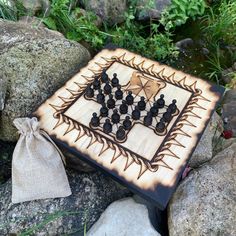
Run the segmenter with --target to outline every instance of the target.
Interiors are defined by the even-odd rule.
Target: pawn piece
[[[101,104],[104,103],[105,99],[104,93],[103,95],[101,88],[100,90],[99,88],[99,92],[97,96],[97,102]]]
[[[153,120],[151,112],[148,112],[146,116],[144,118],[144,125],[146,126],[150,126],[152,124],[152,120]]]
[[[104,133],[109,134],[111,131],[112,133],[112,124],[111,124],[109,119],[106,119],[104,125],[103,124],[103,129]]]
[[[140,117],[140,111],[138,107],[139,106],[135,106],[135,111],[134,109],[132,113],[132,117],[134,120],[138,120]]]
[[[107,74],[105,69],[104,68],[101,75],[101,79],[102,83],[106,83],[109,79],[108,75]]]
[[[119,116],[118,112],[116,108],[113,112],[112,116],[111,117],[113,123],[116,124],[120,122],[120,114]]]
[[[131,120],[130,122],[130,117],[128,116],[126,116],[124,122],[123,120],[123,125],[126,130],[130,129],[132,124]]]
[[[158,107],[157,103],[154,103],[150,110],[152,116],[155,117],[157,116],[159,111],[158,112]]]
[[[156,131],[160,133],[163,133],[165,129],[165,124],[163,119],[160,119],[160,123],[159,121],[156,125]]]
[[[125,137],[125,130],[123,126],[120,126],[117,131],[116,134],[116,138],[119,140],[123,140]]]
[[[106,81],[106,83],[104,87],[104,93],[106,94],[110,94],[112,90],[112,87],[110,86],[109,81]]]
[[[170,122],[172,118],[172,110],[169,108],[167,108],[167,111],[163,114],[163,118],[164,122]]]
[[[128,105],[132,105],[134,101],[134,97],[132,95],[132,91],[129,91],[127,96],[126,97],[126,101]]]
[[[103,117],[107,117],[108,115],[108,109],[105,104],[106,103],[102,103],[102,106],[100,110],[100,115]]]
[[[110,93],[109,98],[107,101],[107,106],[109,109],[113,109],[115,106],[115,100],[113,99],[113,95],[111,94]]]
[[[128,107],[125,100],[123,100],[121,105],[120,106],[119,110],[121,114],[126,114],[128,111]]]
[[[112,86],[115,87],[117,87],[119,85],[119,81],[117,77],[117,74],[115,73],[114,72],[112,80],[111,83],[112,81]]]
[[[172,100],[172,103],[167,107],[170,108],[172,114],[176,112],[177,108],[176,103],[177,102],[176,99]]]
[[[144,99],[143,95],[138,103],[138,107],[140,111],[141,111],[145,110],[146,106],[145,97]]]
[[[91,122],[90,122],[93,127],[95,127],[99,126],[100,121],[99,123],[99,117],[97,117],[97,113],[95,111],[92,115]]]
[[[90,87],[92,86],[88,86],[85,92],[85,94],[88,98],[92,98],[94,95],[94,90]]]
[[[159,99],[157,100],[157,104],[158,108],[163,108],[165,105],[164,95],[162,94],[161,94]]]
[[[115,93],[115,97],[117,100],[121,100],[123,97],[123,92],[121,90],[121,86],[120,85],[116,88],[118,88]]]
[[[93,82],[93,88],[96,90],[100,89],[100,82],[97,76],[96,78],[95,76],[95,80]]]

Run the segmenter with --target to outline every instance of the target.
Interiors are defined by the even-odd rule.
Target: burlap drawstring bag
[[[40,199],[63,197],[71,195],[71,191],[65,170],[62,160],[63,156],[60,151],[56,146],[47,133],[40,129],[38,120],[35,118],[16,118],[13,123],[19,131],[20,137],[14,150],[12,164],[12,202],[15,203]]]

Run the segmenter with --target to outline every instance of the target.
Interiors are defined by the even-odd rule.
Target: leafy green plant
[[[208,8],[208,12],[207,13],[203,18],[203,26],[202,28],[206,38],[210,43],[219,43],[231,45],[235,45],[236,43],[236,1],[232,0],[228,1],[224,0],[219,4],[221,5],[213,7]]]
[[[67,38],[77,41],[84,41],[88,42],[95,48],[99,48],[104,45],[104,41],[108,35],[107,33],[100,30],[94,23],[96,19],[96,16],[90,12],[85,14],[81,13],[79,8],[77,8],[72,11],[70,6],[71,0],[52,0],[51,6],[51,10],[49,16],[42,19],[45,25],[46,24],[48,28],[62,32]]]
[[[119,46],[141,54],[147,57],[162,60],[166,59],[168,57],[176,57],[178,53],[177,49],[174,44],[171,38],[172,34],[168,31],[160,33],[158,29],[160,25],[152,22],[150,24],[150,30],[146,30],[146,27],[136,22],[134,17],[135,11],[132,5],[129,10],[126,14],[126,19],[125,23],[121,26],[116,26],[115,30],[111,30],[111,34],[115,36],[112,39],[114,44]]]
[[[206,73],[206,75],[210,80],[215,81],[219,84],[220,84],[219,78],[221,77],[221,73],[223,70],[221,59],[221,55],[219,45],[216,45],[215,47],[216,51],[208,56],[207,64],[209,65],[208,70],[209,72]]]
[[[4,19],[16,21],[17,20],[16,11],[11,5],[7,4],[8,3],[4,0],[5,1],[0,1],[0,18],[3,18]]]
[[[177,26],[179,26],[185,23],[190,18],[194,20],[195,20],[197,16],[199,16],[203,15],[205,8],[205,1],[203,0],[172,0],[171,5],[166,9],[162,15],[160,22],[164,26],[166,30],[174,29]]]

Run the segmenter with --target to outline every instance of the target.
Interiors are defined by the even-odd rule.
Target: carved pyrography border
[[[97,142],[101,143],[102,145],[99,156],[107,150],[110,149],[115,150],[111,162],[112,163],[122,155],[127,158],[126,167],[125,165],[124,171],[134,162],[140,165],[140,169],[138,179],[147,169],[153,172],[156,172],[160,166],[173,169],[163,160],[165,156],[169,156],[180,159],[181,158],[170,149],[173,145],[185,148],[185,146],[175,139],[179,135],[190,137],[182,128],[185,126],[196,127],[188,118],[193,117],[200,119],[202,118],[192,111],[196,108],[206,110],[206,109],[198,104],[199,99],[209,102],[211,102],[202,95],[202,91],[198,88],[196,88],[197,80],[196,80],[190,85],[186,85],[186,76],[178,80],[175,77],[175,72],[169,76],[164,76],[164,72],[165,68],[158,72],[154,71],[154,64],[148,67],[145,67],[145,58],[139,64],[135,63],[135,55],[131,59],[127,59],[126,52],[120,56],[113,56],[110,58],[100,57],[106,62],[102,64],[103,63],[94,62],[100,68],[97,70],[87,68],[93,73],[93,77],[89,77],[84,75],[80,75],[86,80],[86,83],[81,84],[77,82],[73,82],[78,86],[78,90],[65,89],[72,95],[68,98],[57,96],[63,101],[62,105],[58,106],[51,104],[49,105],[55,109],[54,118],[58,120],[53,129],[55,129],[65,122],[68,126],[64,135],[75,129],[79,132],[75,142],[86,135],[91,139],[87,147],[88,148]],[[130,67],[171,84],[186,90],[192,94],[186,104],[184,108],[180,113],[175,122],[172,126],[159,148],[153,157],[151,161],[146,159],[117,143],[111,140],[99,133],[65,115],[66,110],[82,95],[88,85],[94,80],[94,76],[100,75],[103,69],[108,69],[114,62],[118,62],[122,64]]]

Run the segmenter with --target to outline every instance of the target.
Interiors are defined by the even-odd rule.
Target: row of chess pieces
[[[145,110],[147,102],[145,101],[145,97],[138,97],[140,98],[139,102],[135,101],[135,97],[133,96],[132,91],[128,91],[128,93],[126,96],[122,90],[116,73],[113,74],[113,78],[110,80],[104,69],[101,75],[101,78],[97,77],[96,76],[92,84],[88,86],[85,92],[85,97],[89,99],[94,99],[101,105],[100,112],[99,116],[94,112],[91,119],[90,124],[93,128],[99,127],[101,125],[104,133],[108,134],[113,132],[113,124],[118,125],[121,121],[121,115],[127,115],[119,127],[116,132],[116,138],[119,140],[124,140],[127,131],[131,129],[132,125],[131,117],[134,120],[140,120],[141,116],[141,112]],[[156,124],[155,129],[157,133],[163,133],[165,129],[167,124],[172,120],[173,114],[177,112],[176,100],[173,100],[171,104],[167,108],[159,122]],[[164,95],[162,94],[158,100],[153,103],[150,109],[144,117],[143,120],[143,124],[148,127],[152,125],[154,117],[158,116],[159,110],[165,107]],[[128,106],[134,106],[134,108],[131,115],[128,114]],[[104,118],[108,117],[102,125],[101,123],[99,117]],[[109,117],[109,110],[112,109],[112,114],[110,119]],[[115,101],[122,100],[122,103],[118,105]],[[115,98],[114,100],[113,94],[114,93]],[[105,98],[108,96],[108,99]]]

